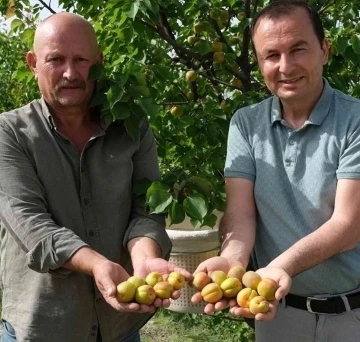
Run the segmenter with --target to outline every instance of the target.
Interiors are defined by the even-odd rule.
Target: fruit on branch
[[[182,106],[178,105],[175,106],[174,106],[170,109],[170,113],[175,117],[179,117],[183,114],[183,110]]]
[[[194,82],[196,80],[197,76],[196,72],[194,70],[191,70],[187,71],[185,76],[187,81],[192,82]]]
[[[213,57],[214,62],[219,63],[223,63],[225,59],[225,56],[223,52],[214,52]]]

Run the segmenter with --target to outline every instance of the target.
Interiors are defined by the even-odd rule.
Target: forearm
[[[98,265],[99,263],[107,260],[105,257],[88,247],[82,247],[75,252],[67,261],[64,265],[64,267],[69,269],[73,271],[77,271],[93,276],[93,270],[94,266]]]
[[[236,259],[245,267],[247,267],[254,244],[256,231],[256,221],[253,215],[249,216],[226,212],[221,221],[219,232],[222,246],[221,251],[221,256],[227,258]]]
[[[331,219],[317,229],[317,230],[301,239],[272,261],[269,265],[282,268],[292,277],[309,269],[321,263],[337,254],[350,249],[359,241],[359,225],[355,226],[352,224],[333,219]]]
[[[146,237],[138,237],[132,239],[128,242],[127,247],[130,253],[133,265],[135,265],[149,259],[162,258],[162,251],[158,243],[154,240],[150,238]]]

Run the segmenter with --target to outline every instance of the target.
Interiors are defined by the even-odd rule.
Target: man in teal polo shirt
[[[275,95],[260,103],[238,110],[233,117],[230,126],[225,170],[227,198],[227,207],[220,229],[222,244],[221,256],[208,260],[197,268],[210,272],[216,269],[228,270],[237,263],[247,268],[250,258],[253,266],[261,276],[275,279],[279,286],[268,313],[255,315],[255,332],[257,341],[360,341],[360,244],[360,101],[331,88],[322,76],[323,66],[327,62],[329,49],[319,15],[303,1],[280,1],[272,3],[257,15],[252,24],[252,37],[260,69],[267,87]],[[254,317],[248,310],[231,303],[231,313],[247,317]],[[221,302],[205,307],[207,313],[224,308],[228,303]],[[192,300],[199,301],[198,294]]]

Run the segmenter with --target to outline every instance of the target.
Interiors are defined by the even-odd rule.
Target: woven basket
[[[200,263],[208,259],[217,255],[220,247],[219,239],[217,230],[202,230],[198,231],[182,230],[168,230],[168,234],[173,244],[172,251],[170,257],[170,261],[177,265],[186,269],[190,272],[193,273]],[[172,300],[168,309],[172,311],[183,313],[202,313],[206,304],[203,302],[196,304],[191,303],[191,298],[196,292],[196,290],[188,285],[186,285],[181,290],[181,296],[176,300]]]

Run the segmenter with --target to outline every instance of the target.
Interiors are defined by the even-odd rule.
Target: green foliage
[[[14,36],[9,36],[0,32],[0,95],[0,113],[15,108],[19,107],[39,96],[36,83],[34,81],[31,73],[26,64],[25,56],[27,51],[27,47],[20,37]]]
[[[152,212],[167,213],[171,223],[179,223],[186,213],[190,217],[194,226],[213,225],[215,221],[212,213],[214,209],[223,210],[225,202],[223,173],[229,120],[236,109],[260,101],[269,95],[258,70],[250,42],[249,25],[255,13],[269,2],[265,0],[242,1],[228,0],[131,0],[87,1],[59,0],[62,6],[85,17],[94,24],[105,59],[104,66],[94,66],[90,73],[90,78],[98,80],[97,92],[93,99],[92,105],[100,106],[105,120],[123,120],[130,135],[136,134],[141,118],[148,118],[155,134],[161,165],[163,189],[159,184],[151,186],[147,191],[147,204]],[[330,60],[323,73],[333,86],[356,97],[360,96],[360,88],[358,84],[360,44],[358,17],[359,0],[349,1],[343,0],[307,1],[320,11],[331,46]],[[29,1],[16,1],[16,14],[19,21],[14,22],[13,30],[23,42],[31,40],[31,27],[29,23]],[[188,81],[184,76],[189,69],[196,72],[196,80]],[[30,12],[36,17],[41,6],[40,2]],[[217,49],[222,48],[224,61],[212,51]],[[23,78],[22,85],[29,85],[31,81]],[[14,72],[14,64],[5,70]],[[17,88],[5,89],[6,94]],[[146,192],[144,185],[141,191]]]

